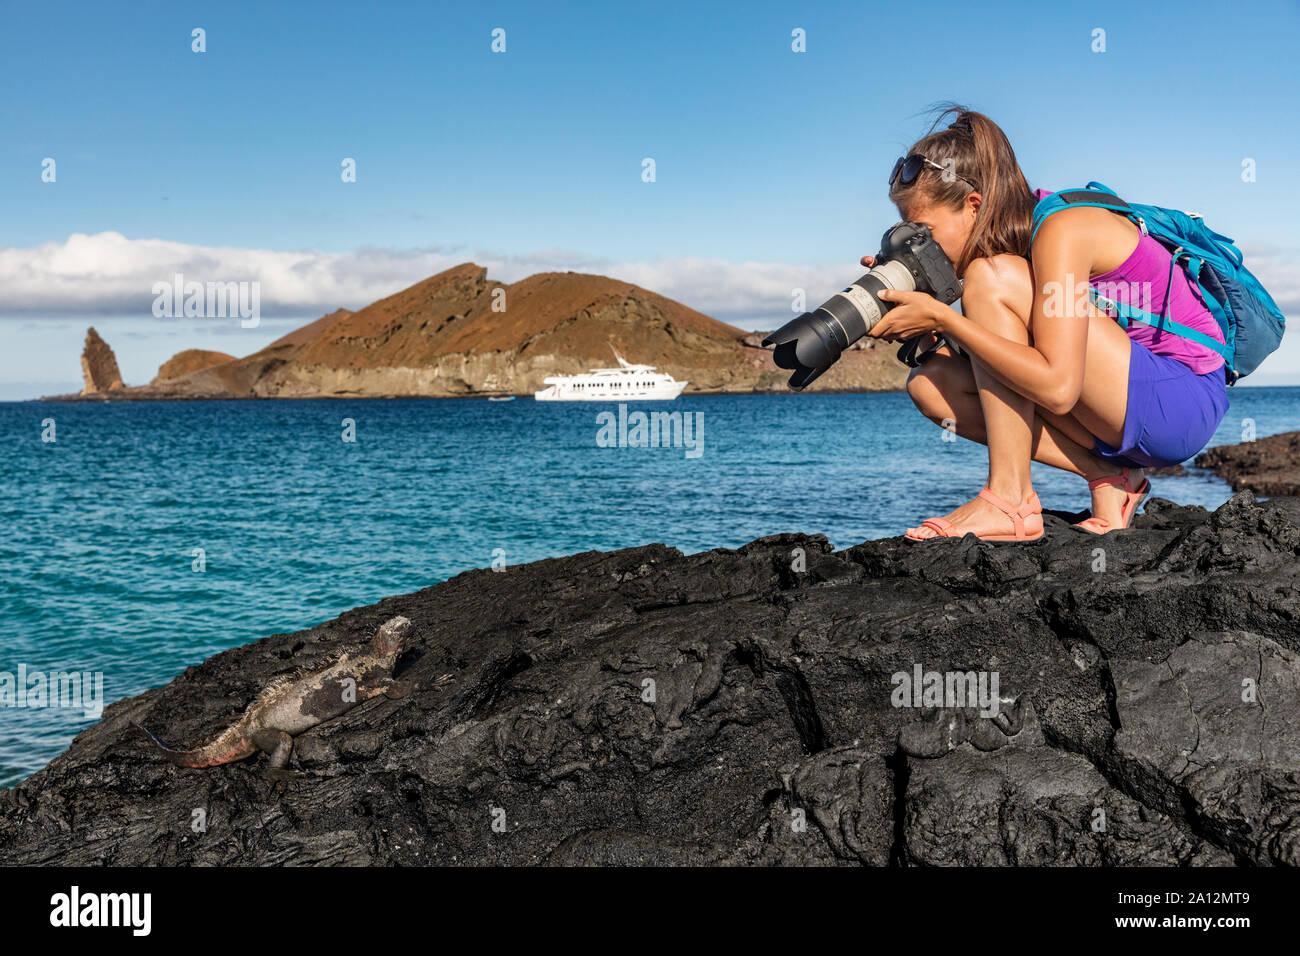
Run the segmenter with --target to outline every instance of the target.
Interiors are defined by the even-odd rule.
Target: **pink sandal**
[[[1138,506],[1150,493],[1150,480],[1144,477],[1141,487],[1133,487],[1131,480],[1131,470],[1127,467],[1123,467],[1120,475],[1104,477],[1088,482],[1089,491],[1104,485],[1121,485],[1128,496],[1121,510],[1122,523],[1119,529],[1112,529],[1108,521],[1097,517],[1090,517],[1072,526],[1094,534],[1105,534],[1112,530],[1126,529]]]
[[[1014,534],[975,535],[979,540],[1001,542],[1029,542],[1041,539],[1045,529],[1040,527],[1036,534],[1026,534],[1025,519],[1042,513],[1041,503],[1035,491],[1031,491],[1024,505],[1018,509],[984,487],[978,494],[1013,519]],[[934,538],[959,538],[974,532],[959,532],[951,521],[943,517],[926,518],[919,527],[930,527],[937,533],[929,538],[915,538],[906,535],[906,540],[916,542],[930,540]]]

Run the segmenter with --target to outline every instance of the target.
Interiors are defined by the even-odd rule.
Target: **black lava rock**
[[[1047,537],[1036,545],[884,539],[833,553],[824,538],[784,534],[690,557],[658,544],[467,573],[440,585],[349,612],[312,630],[273,637],[219,654],[163,687],[113,705],[52,764],[0,797],[0,864],[456,864],[1297,865],[1300,856],[1300,498],[1259,501],[1244,491],[1212,513],[1152,498],[1132,529],[1098,537],[1069,528],[1070,515],[1046,515]],[[399,613],[413,620],[415,649],[399,662],[399,677],[418,682],[411,697],[373,700],[299,737],[287,780],[268,776],[264,756],[207,770],[180,770],[163,761],[129,725],[138,720],[175,744],[198,745],[226,726],[271,678],[366,641],[383,621]],[[986,682],[984,702],[902,693],[917,672]]]
[[[1234,491],[1250,490],[1259,496],[1286,495],[1300,495],[1300,431],[1292,431],[1231,445],[1214,446],[1196,456],[1195,463],[1198,467],[1208,468],[1226,480]]]

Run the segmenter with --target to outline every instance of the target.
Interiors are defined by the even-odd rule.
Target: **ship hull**
[[[579,391],[565,385],[552,385],[545,389],[534,392],[537,401],[586,401],[590,402],[663,401],[676,399],[689,382],[673,382],[644,389],[631,389],[613,388],[587,389]]]

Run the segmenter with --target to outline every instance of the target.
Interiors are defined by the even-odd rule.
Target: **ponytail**
[[[972,191],[980,192],[982,199],[969,237],[954,268],[960,277],[974,259],[1009,253],[1029,258],[1032,214],[1036,201],[1006,136],[999,126],[984,114],[950,103],[934,122],[928,134],[916,142],[907,153],[919,153],[945,169],[941,171],[927,165],[910,185],[897,180],[890,188],[890,199],[901,208],[920,199],[927,204],[959,209]],[[949,114],[956,117],[945,129],[937,129]]]

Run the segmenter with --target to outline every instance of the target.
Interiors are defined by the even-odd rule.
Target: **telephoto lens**
[[[877,295],[881,290],[926,291],[947,305],[960,297],[961,284],[943,250],[932,239],[927,226],[901,221],[885,232],[875,266],[867,273],[812,312],[800,315],[764,339],[762,345],[774,347],[774,361],[777,367],[794,371],[788,383],[795,390],[803,389],[827,370],[849,346],[866,335],[895,303],[881,300]]]

